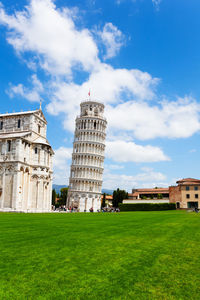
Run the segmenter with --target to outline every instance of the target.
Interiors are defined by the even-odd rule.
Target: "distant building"
[[[128,195],[128,199],[123,200],[123,203],[165,203],[169,203],[169,188],[145,188],[143,189],[132,189],[132,193],[129,193]]]
[[[181,209],[200,208],[200,180],[192,178],[186,178],[175,182],[179,185],[175,186],[171,186],[168,188],[157,188],[133,189],[132,192],[128,194],[128,199],[123,200],[123,203],[175,203],[177,209]]]
[[[113,196],[111,195],[106,195],[105,198],[105,202],[106,206],[112,206]],[[104,195],[101,195],[101,203],[102,203]]]
[[[176,207],[181,209],[200,208],[200,179],[186,178],[175,182],[179,185],[175,186],[170,186],[169,189],[169,194],[170,202],[172,203],[176,203]]]
[[[145,199],[157,199],[159,198],[169,200],[169,188],[146,188],[142,189],[132,189],[132,193],[130,194],[128,194],[128,199],[138,200]]]
[[[41,212],[47,212],[51,210],[52,184],[52,159],[53,151],[46,137],[47,122],[40,107],[39,110],[23,112],[1,114],[0,117],[0,211]]]

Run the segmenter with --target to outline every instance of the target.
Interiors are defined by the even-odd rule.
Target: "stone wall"
[[[169,189],[169,195],[170,203],[172,203],[181,202],[182,198],[181,197],[181,190],[180,186],[170,186]]]

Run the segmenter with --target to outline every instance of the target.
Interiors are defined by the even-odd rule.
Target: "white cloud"
[[[53,98],[47,107],[48,112],[56,115],[65,112],[66,116],[64,127],[73,132],[74,128],[74,120],[79,111],[80,100],[84,100],[90,86],[91,90],[92,98],[97,100],[102,99],[104,103],[120,103],[123,99],[125,93],[127,97],[134,97],[137,99],[151,99],[154,95],[154,89],[158,81],[156,78],[152,78],[149,74],[138,70],[116,69],[107,64],[101,64],[98,71],[91,73],[89,79],[80,85],[73,83],[58,82],[51,85],[53,88]]]
[[[200,105],[194,100],[189,97],[179,98],[176,101],[162,101],[159,106],[157,105],[151,105],[145,102],[130,101],[118,105],[114,107],[108,105],[106,109],[106,114],[110,128],[110,129],[118,132],[118,134],[125,131],[137,138],[141,140],[151,139],[159,137],[176,138],[186,138],[191,136],[200,130]]]
[[[152,2],[156,9],[159,10],[160,4],[162,0],[152,0]]]
[[[158,186],[161,187],[167,187],[168,185],[167,180],[166,182],[166,177],[163,173],[159,172],[156,172],[152,169],[148,168],[142,169],[142,172],[134,175],[116,174],[112,174],[108,168],[104,170],[104,175],[103,188],[106,189],[118,189],[116,188],[124,189],[130,193],[132,188],[149,188]]]
[[[7,40],[19,54],[29,53],[32,58],[26,59],[27,65],[32,69],[38,66],[51,75],[49,83],[44,85],[48,88],[49,104],[47,108],[49,113],[53,114],[66,113],[64,125],[66,129],[73,131],[74,127],[74,117],[78,113],[80,101],[85,98],[90,87],[95,92],[94,97],[98,100],[102,100],[106,103],[116,103],[124,101],[126,98],[145,99],[152,99],[154,96],[154,90],[159,80],[153,77],[149,74],[140,70],[116,69],[108,64],[102,63],[98,57],[98,47],[91,33],[94,32],[87,29],[78,29],[74,21],[78,16],[77,10],[73,10],[66,8],[58,10],[52,0],[31,0],[24,10],[16,12],[12,15],[8,15],[2,7],[0,9],[0,23],[6,26],[8,30]],[[119,29],[111,23],[107,23],[104,28],[102,34],[102,39],[107,42],[107,55],[110,56],[116,54],[122,43],[123,35]],[[29,100],[33,101],[36,97],[37,89],[35,95],[29,95],[29,90],[25,88],[22,84],[12,87],[13,95],[17,93]],[[88,79],[83,78],[82,83],[78,84],[73,81],[74,71],[87,71]],[[55,81],[55,74],[57,77]]]
[[[10,83],[10,87],[7,91],[7,92],[12,99],[15,95],[18,95],[26,99],[31,102],[38,102],[41,100],[41,96],[40,95],[44,90],[42,83],[40,81],[35,74],[31,76],[32,89],[26,88],[23,84],[19,84],[15,86],[11,84]]]
[[[53,158],[54,178],[53,179],[54,183],[59,184],[64,184],[68,185],[69,179],[70,170],[70,166],[72,155],[73,148],[60,147],[54,151],[55,153],[54,157]]]
[[[196,149],[192,149],[188,152],[193,153],[197,152],[197,150]]]
[[[124,43],[125,38],[121,31],[115,26],[111,23],[106,23],[104,26],[104,27],[102,32],[99,32],[99,34],[105,46],[106,50],[106,54],[104,55],[104,59],[108,59],[113,57],[117,54]]]
[[[163,151],[158,147],[154,147],[149,145],[145,146],[138,145],[132,142],[127,142],[119,140],[115,140],[117,141],[107,141],[106,144],[106,157],[110,158],[114,161],[119,162],[151,162],[166,161],[170,159],[163,153]]]
[[[16,12],[12,16],[7,14],[3,8],[0,9],[0,22],[10,30],[6,40],[13,46],[18,53],[31,52],[37,53],[40,66],[41,67],[52,74],[64,74],[62,75],[71,74],[72,67],[76,67],[81,68],[86,71],[90,71],[96,67],[99,63],[98,54],[98,49],[89,30],[85,29],[81,30],[77,30],[74,23],[75,15],[73,15],[74,10],[66,8],[58,10],[52,0],[31,0],[29,5],[22,11]]]
[[[111,170],[117,170],[124,169],[124,166],[123,165],[113,164],[108,164],[110,165],[105,165],[104,167]]]

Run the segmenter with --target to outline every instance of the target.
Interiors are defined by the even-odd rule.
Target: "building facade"
[[[132,193],[128,194],[128,199],[131,200],[139,200],[146,199],[150,200],[154,199],[154,200],[158,199],[169,200],[169,188],[145,188],[141,189],[132,189]]]
[[[95,212],[101,207],[101,195],[104,158],[106,131],[107,120],[103,117],[104,109],[104,105],[101,103],[93,101],[85,101],[80,104],[81,111],[80,115],[76,119],[76,124],[74,138],[72,160],[69,184],[69,189],[68,193],[67,206],[75,208],[79,211],[89,211],[92,207]]]
[[[200,180],[191,178],[186,178],[176,182],[178,186],[170,186],[169,189],[169,194],[170,202],[172,203],[176,203],[176,208],[181,209],[200,208]]]
[[[15,113],[0,114],[0,211],[47,212],[51,211],[52,183],[52,159],[53,151],[46,137],[47,122],[40,107],[39,110]]]
[[[135,204],[140,203],[150,203],[154,204],[159,203],[169,203],[169,188],[145,188],[141,189],[132,189],[132,193],[129,193],[128,195],[128,199],[124,199],[123,202],[125,204],[131,204],[131,203]]]

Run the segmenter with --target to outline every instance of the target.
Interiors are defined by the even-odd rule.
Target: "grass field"
[[[147,299],[200,299],[200,214],[190,213],[179,211],[168,211],[164,212],[143,212],[87,214],[82,213],[66,214],[14,214],[10,213],[0,214],[0,299]]]

